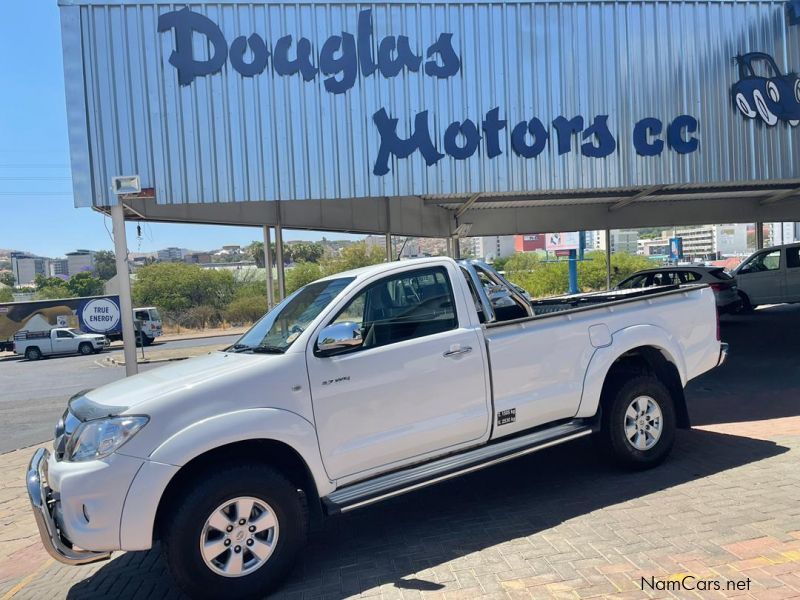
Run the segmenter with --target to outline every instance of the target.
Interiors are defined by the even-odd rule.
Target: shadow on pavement
[[[753,314],[725,317],[721,324],[722,340],[730,344],[729,358],[724,365],[690,382],[686,390],[692,425],[707,425],[800,416],[800,304],[767,307],[756,310]]]
[[[328,521],[314,534],[294,571],[277,596],[299,598],[305,594],[337,598],[389,583],[397,590],[435,591],[443,586],[419,572],[501,543],[537,534],[575,517],[787,452],[788,448],[766,441],[699,430],[680,431],[672,456],[661,467],[645,472],[620,471],[597,458],[589,440],[580,440],[425,489]],[[68,598],[98,598],[119,595],[116,591],[135,589],[137,599],[178,595],[157,549],[126,554],[102,567],[91,577],[72,586]]]

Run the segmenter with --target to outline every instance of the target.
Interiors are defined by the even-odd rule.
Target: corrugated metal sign
[[[799,36],[783,1],[523,2],[392,2],[379,4],[227,2],[175,4],[62,0],[62,26],[76,204],[111,203],[110,178],[137,173],[162,203],[225,202],[253,200],[344,198],[633,187],[670,183],[706,183],[797,178],[798,123],[800,119],[800,84],[793,72],[800,68]]]

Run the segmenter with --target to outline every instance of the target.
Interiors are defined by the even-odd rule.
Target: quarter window
[[[786,254],[787,268],[800,268],[800,246],[796,247],[786,248]]]
[[[455,329],[457,325],[453,293],[445,268],[432,268],[403,273],[383,279],[367,287],[354,297],[336,317],[332,322],[355,322],[361,329],[363,343],[361,349],[373,348]]]

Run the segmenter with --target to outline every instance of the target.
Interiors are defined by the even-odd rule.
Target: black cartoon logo
[[[782,74],[771,55],[763,53],[754,52],[736,56],[735,62],[739,70],[739,80],[731,88],[732,101],[745,117],[752,119],[759,118],[768,126],[775,126],[780,119],[795,128],[800,122],[800,77],[794,73]]]

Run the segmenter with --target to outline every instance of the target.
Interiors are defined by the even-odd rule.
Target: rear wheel
[[[263,597],[283,580],[293,565],[296,554],[305,542],[307,526],[305,513],[297,487],[276,471],[266,466],[255,464],[216,469],[201,474],[184,498],[177,499],[164,524],[164,549],[171,572],[180,586],[193,598],[240,598]]]
[[[664,384],[653,375],[642,375],[629,380],[617,386],[605,403],[602,417],[601,430],[598,436],[598,442],[602,450],[616,462],[627,467],[637,469],[646,469],[657,465],[663,461],[669,453],[674,442],[676,423],[674,403],[670,393]]]
[[[38,347],[30,347],[26,349],[25,354],[26,359],[33,361],[39,360],[42,358],[42,354]]]
[[[84,356],[92,354],[94,351],[93,347],[90,343],[86,342],[79,344],[79,353]]]

